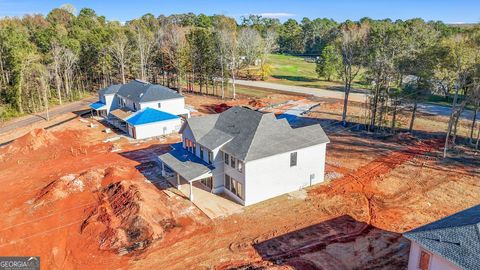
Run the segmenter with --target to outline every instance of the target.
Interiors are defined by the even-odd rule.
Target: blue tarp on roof
[[[176,119],[180,117],[178,116],[151,108],[146,108],[136,113],[132,116],[126,120],[126,122],[134,126],[139,125],[169,120]]]
[[[106,104],[100,101],[98,101],[89,105],[92,109],[98,110],[101,109],[106,109],[101,107],[104,107]]]

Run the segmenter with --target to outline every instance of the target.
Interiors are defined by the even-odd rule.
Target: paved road
[[[27,116],[7,122],[0,127],[0,134],[8,132],[14,129],[24,127],[33,124],[37,122],[46,120],[46,112],[42,112],[44,113],[40,113]],[[93,96],[82,100],[63,105],[53,108],[49,113],[51,119],[55,117],[66,113],[79,111],[87,109],[89,104],[96,100]]]
[[[344,92],[339,91],[322,89],[297,86],[286,85],[261,81],[236,80],[236,84],[240,85],[266,89],[273,90],[277,90],[285,92],[289,92],[312,95],[319,97],[327,98],[344,99]],[[351,92],[349,96],[349,100],[359,102],[365,102],[366,94],[362,93],[353,93]]]
[[[236,80],[236,84],[240,85],[279,91],[296,93],[305,94],[326,98],[344,99],[344,93],[340,91],[322,89],[297,86],[286,85],[274,83],[259,81]],[[435,115],[445,116],[449,117],[451,113],[451,109],[450,107],[432,104],[423,103],[418,105],[418,110],[427,113]],[[364,103],[367,95],[364,93],[360,93],[350,93],[349,100]],[[468,119],[472,119],[474,112],[465,110],[462,114],[462,118]],[[480,119],[480,111],[477,115]]]

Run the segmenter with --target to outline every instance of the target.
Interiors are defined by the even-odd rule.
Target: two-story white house
[[[115,126],[126,132],[133,138],[140,139],[169,134],[174,132],[178,132],[182,124],[182,117],[189,118],[189,112],[185,107],[185,101],[184,97],[175,91],[166,87],[149,83],[139,80],[134,80],[126,84],[122,84],[112,85],[99,91],[99,101],[91,104],[90,107],[98,116],[102,116]]]
[[[190,183],[190,200],[193,195],[191,186],[194,181],[199,181],[214,194],[224,193],[242,205],[250,205],[276,196],[303,188],[324,181],[326,145],[330,141],[319,124],[293,129],[288,123],[286,119],[277,119],[273,113],[264,113],[241,107],[233,107],[219,114],[190,118],[183,125],[180,131],[182,135],[182,142],[172,146],[173,150],[158,157],[162,167],[162,173],[175,185]]]
[[[404,236],[411,241],[408,270],[437,270],[480,269],[480,204],[447,217],[420,227],[405,233]]]

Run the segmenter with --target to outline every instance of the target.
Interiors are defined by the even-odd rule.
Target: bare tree
[[[56,86],[57,96],[58,99],[60,104],[62,104],[62,99],[61,88],[62,82],[60,74],[61,70],[62,60],[62,48],[57,44],[59,43],[53,43],[51,47],[51,51],[53,63],[52,63],[54,74],[55,82]]]
[[[65,91],[66,96],[69,97],[71,94],[71,89],[73,78],[73,70],[75,65],[78,60],[78,58],[76,54],[68,48],[63,48],[62,58],[63,70],[63,75]]]
[[[278,43],[277,41],[278,37],[278,33],[275,31],[271,29],[268,29],[265,34],[264,40],[263,53],[265,55],[269,54],[278,49]]]
[[[220,40],[223,44],[226,64],[227,67],[230,71],[232,86],[232,98],[235,99],[236,97],[236,85],[235,81],[236,77],[235,76],[238,65],[238,51],[239,49],[237,36],[236,31],[230,31],[227,29],[223,29],[220,34],[221,36]]]
[[[218,45],[217,43],[218,48],[220,65],[221,78],[221,96],[223,100],[225,97],[225,78],[228,76],[225,76],[225,67],[228,67],[228,55],[231,50],[232,42],[235,42],[234,37],[230,30],[224,28],[221,29],[217,30],[216,35],[217,33]],[[232,73],[232,83],[234,91],[234,97],[235,95],[235,77]]]
[[[44,67],[41,71],[39,80],[40,84],[40,87],[42,91],[42,94],[44,106],[46,110],[46,120],[49,121],[49,103],[48,99],[49,85],[48,81],[49,79],[49,75],[46,69]]]
[[[182,60],[182,54],[185,49],[186,45],[186,32],[185,28],[173,24],[169,24],[164,26],[160,29],[157,34],[157,42],[162,53],[166,56],[166,60],[171,67],[175,70],[176,76],[176,82],[179,92],[181,92],[181,87],[180,82],[181,74],[184,72]]]
[[[365,50],[368,30],[368,26],[361,25],[354,23],[349,23],[342,26],[340,30],[340,48],[342,56],[342,61],[343,67],[341,72],[344,86],[345,95],[342,116],[343,125],[346,125],[346,119],[348,104],[348,99],[350,92],[352,83],[358,74],[364,57],[363,51]]]
[[[239,51],[242,56],[242,65],[246,66],[254,64],[256,60],[262,56],[263,48],[264,48],[263,43],[262,37],[258,31],[252,28],[244,28],[239,31],[238,41]]]
[[[458,105],[458,98],[460,90],[465,90],[468,75],[470,73],[475,61],[475,56],[474,58],[475,50],[470,46],[470,41],[465,36],[457,35],[446,40],[444,43],[445,48],[448,49],[448,54],[445,60],[448,64],[456,81],[454,86],[455,92],[452,106],[452,110],[448,124],[447,132],[445,140],[444,151],[443,156],[446,157],[450,143],[450,139],[454,145],[455,143],[458,122],[468,100],[467,94],[465,93],[465,97],[462,102]]]
[[[113,38],[109,47],[109,51],[112,57],[117,64],[120,69],[120,73],[122,78],[122,83],[124,84],[126,83],[125,78],[125,68],[127,59],[128,43],[129,45],[128,39],[124,33],[118,33],[113,36]]]
[[[138,51],[139,60],[140,76],[141,80],[146,80],[148,71],[147,70],[151,55],[154,45],[154,39],[152,33],[147,30],[143,25],[135,24],[133,28],[135,35],[135,39]]]

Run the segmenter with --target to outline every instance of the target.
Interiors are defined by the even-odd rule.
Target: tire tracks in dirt
[[[363,195],[367,201],[365,203],[368,210],[368,218],[367,223],[372,225],[375,221],[375,215],[374,204],[375,196],[384,195],[383,192],[373,187],[373,183],[377,178],[387,174],[396,168],[418,156],[424,156],[440,146],[442,142],[438,139],[430,139],[428,140],[420,141],[401,150],[392,151],[385,155],[378,158],[359,168],[355,171],[341,178],[335,180],[329,185],[321,186],[315,189],[309,191],[309,195],[314,197],[320,194],[325,193],[335,195],[344,195],[350,193],[358,193]]]

